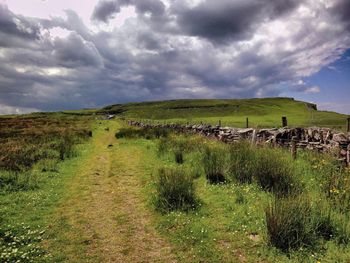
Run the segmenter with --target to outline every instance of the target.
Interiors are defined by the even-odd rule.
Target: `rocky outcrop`
[[[253,140],[258,143],[269,143],[286,147],[291,147],[292,139],[297,141],[297,147],[313,150],[316,150],[320,152],[327,152],[336,154],[341,161],[346,161],[349,149],[350,149],[350,133],[342,133],[326,128],[313,127],[305,128],[290,128],[286,127],[282,128],[262,129],[257,129],[249,128],[245,129],[229,127],[214,126],[205,124],[195,125],[165,124],[150,124],[134,121],[128,121],[129,125],[147,128],[152,128],[154,127],[171,129],[183,132],[202,134],[202,135],[215,138],[226,143],[232,143],[242,139]]]

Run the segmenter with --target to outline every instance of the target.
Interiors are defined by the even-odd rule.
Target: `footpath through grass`
[[[143,151],[142,145],[124,144],[117,141],[114,135],[120,127],[120,123],[116,121],[109,121],[102,124],[96,131],[89,154],[82,160],[76,174],[67,186],[65,198],[54,214],[50,238],[47,243],[47,250],[52,252],[52,262],[175,262],[174,258],[166,241],[160,237],[152,223],[154,215],[146,208],[147,202],[143,193],[143,185],[146,174],[144,168],[146,163],[151,163]]]

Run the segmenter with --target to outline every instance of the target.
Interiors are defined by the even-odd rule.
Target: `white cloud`
[[[308,87],[305,89],[305,93],[308,94],[315,94],[320,92],[321,91],[320,87],[316,86],[310,86],[312,87]]]

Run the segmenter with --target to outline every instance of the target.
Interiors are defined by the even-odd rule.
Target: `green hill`
[[[309,103],[295,100],[291,98],[265,98],[261,99],[221,99],[209,100],[205,99],[201,100],[176,100],[136,103],[119,104],[108,106],[99,111],[101,113],[110,113],[130,119],[151,121],[155,122],[192,123],[207,123],[216,124],[221,120],[223,126],[245,127],[246,123],[246,118],[249,117],[249,127],[276,127],[281,126],[281,116],[287,116],[289,126],[318,126],[345,129],[346,123],[347,115],[324,111],[318,111],[316,105]]]

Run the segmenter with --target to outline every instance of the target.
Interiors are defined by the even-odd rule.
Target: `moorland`
[[[319,126],[345,130],[347,116],[338,113],[318,111],[316,105],[286,98],[244,100],[184,100],[113,105],[101,109],[40,113],[17,116],[0,116],[0,262],[350,262],[350,170],[338,162],[334,156],[299,149],[297,160],[293,160],[288,149],[253,144],[245,141],[233,144],[227,144],[197,135],[179,133],[168,129],[143,129],[127,126],[126,119],[142,120],[150,122],[197,123],[203,122],[238,127],[245,127],[247,117],[251,127],[281,127],[281,116],[286,116],[290,126]],[[105,118],[112,113],[113,119]]]

